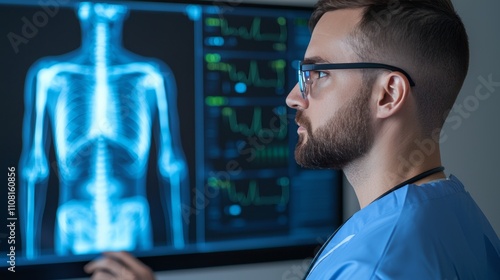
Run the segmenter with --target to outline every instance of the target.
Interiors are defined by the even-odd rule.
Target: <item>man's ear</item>
[[[383,76],[377,81],[376,104],[376,118],[386,118],[391,116],[398,112],[399,110],[403,109],[405,104],[408,100],[410,92],[410,86],[408,81],[404,77],[401,73],[397,72],[392,72],[388,74]]]

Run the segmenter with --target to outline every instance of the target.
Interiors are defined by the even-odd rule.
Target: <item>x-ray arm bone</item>
[[[36,232],[42,215],[45,202],[45,196],[49,171],[47,152],[49,144],[47,129],[49,122],[47,112],[48,87],[47,82],[53,78],[53,74],[50,68],[39,67],[39,64],[30,70],[27,76],[25,88],[25,108],[23,128],[23,153],[20,164],[22,169],[21,174],[20,209],[23,220],[24,237],[26,257],[30,259],[38,254],[39,245],[37,241]]]
[[[176,97],[177,91],[174,77],[172,72],[168,67],[164,67],[160,73],[157,72],[153,75],[156,95],[157,114],[159,130],[155,134],[159,152],[158,157],[158,165],[160,174],[165,182],[169,182],[170,191],[165,193],[167,198],[164,202],[169,210],[171,222],[172,241],[175,248],[179,249],[183,248],[185,244],[184,237],[184,228],[181,210],[182,204],[181,185],[187,174],[187,168],[185,163],[179,138],[179,122],[178,124]]]
[[[176,110],[176,86],[173,74],[168,68],[163,68],[161,73],[155,73],[153,77],[155,91],[156,93],[156,103],[158,111],[159,133],[157,134],[159,146],[159,150],[158,165],[161,176],[167,179],[171,178],[176,175],[181,177],[186,175],[186,168],[185,163],[181,155],[179,144],[177,139],[179,131]]]
[[[49,174],[49,170],[47,154],[46,150],[48,145],[47,141],[48,133],[47,135],[48,118],[46,112],[48,87],[47,82],[53,79],[53,73],[48,69],[40,69],[35,77],[28,77],[26,84],[26,104],[23,128],[23,135],[24,147],[27,154],[23,171],[23,175],[28,181],[36,183],[41,181],[47,178]]]

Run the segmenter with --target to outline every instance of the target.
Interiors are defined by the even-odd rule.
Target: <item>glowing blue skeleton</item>
[[[181,184],[185,180],[187,172],[179,141],[175,102],[176,87],[173,75],[168,67],[159,62],[139,57],[121,48],[121,26],[127,12],[125,7],[116,5],[83,3],[79,5],[78,14],[82,27],[82,47],[74,52],[61,56],[42,59],[32,67],[28,73],[25,98],[26,105],[23,136],[23,151],[20,162],[21,172],[21,204],[26,255],[30,259],[40,254],[39,237],[49,175],[48,152],[52,135],[59,174],[60,193],[55,235],[55,248],[57,254],[80,254],[111,250],[147,249],[152,246],[151,225],[145,191],[145,184],[152,131],[158,123],[155,133],[158,149],[158,166],[163,182],[169,182],[170,192],[165,191],[163,201],[166,214],[170,219],[167,232],[171,232],[172,245],[178,249],[184,246],[184,227],[181,217]],[[48,133],[49,125],[53,135]]]

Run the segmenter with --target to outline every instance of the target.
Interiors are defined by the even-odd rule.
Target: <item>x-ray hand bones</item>
[[[74,53],[58,57],[43,59],[29,70],[26,87],[26,105],[21,166],[25,191],[24,202],[26,256],[31,259],[38,254],[40,225],[45,199],[37,194],[45,192],[49,170],[47,155],[51,135],[53,139],[59,171],[60,203],[57,213],[55,244],[57,254],[65,254],[69,251],[75,254],[89,253],[106,250],[128,250],[151,247],[149,209],[145,195],[145,178],[154,118],[158,121],[156,135],[159,150],[158,163],[160,174],[170,185],[169,203],[172,238],[173,245],[177,248],[184,246],[184,235],[181,214],[180,185],[186,174],[186,168],[177,138],[175,103],[175,81],[169,69],[157,61],[149,61],[127,52],[119,47],[122,20],[126,12],[123,6],[84,3],[79,6],[78,14],[82,24],[82,48]],[[53,135],[48,134],[48,125],[52,128]]]

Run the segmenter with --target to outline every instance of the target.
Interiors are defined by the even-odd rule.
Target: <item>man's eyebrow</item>
[[[321,57],[317,56],[313,56],[315,57],[311,57],[305,58],[302,62],[302,64],[313,64],[330,63],[330,62]]]

